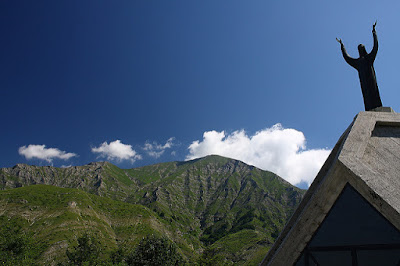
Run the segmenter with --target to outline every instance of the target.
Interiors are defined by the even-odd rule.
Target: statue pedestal
[[[393,109],[390,107],[378,107],[369,111],[378,112],[384,112],[395,113]]]

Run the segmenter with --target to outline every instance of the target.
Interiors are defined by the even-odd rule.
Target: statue
[[[377,36],[375,28],[377,23],[375,22],[372,30],[374,43],[372,51],[368,54],[366,50],[364,45],[360,44],[358,47],[359,55],[359,59],[351,58],[348,54],[344,46],[341,39],[335,38],[341,45],[341,50],[344,58],[347,63],[358,71],[362,92],[364,100],[365,110],[368,111],[378,107],[381,107],[382,105],[377,84],[376,77],[373,65],[377,53],[378,47],[378,43]]]

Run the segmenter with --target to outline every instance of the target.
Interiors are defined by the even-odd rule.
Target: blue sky
[[[400,23],[400,2],[394,1],[240,1],[1,1],[0,6],[0,30],[2,39],[0,54],[0,167],[10,167],[18,163],[61,166],[86,164],[93,161],[108,160],[124,169],[166,161],[183,160],[214,153],[237,158],[260,167],[275,171],[293,183],[306,184],[313,179],[295,178],[300,172],[309,173],[301,167],[317,157],[323,160],[356,114],[364,109],[357,72],[345,63],[335,38],[341,37],[351,57],[358,57],[357,45],[362,42],[370,52],[372,45],[372,24],[377,20],[379,47],[375,68],[383,105],[399,111],[400,85],[398,70],[400,39],[399,29]],[[284,167],[299,170],[291,174]]]

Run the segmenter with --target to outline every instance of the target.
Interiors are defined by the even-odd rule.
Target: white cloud
[[[51,163],[53,159],[57,158],[58,159],[67,160],[73,157],[77,156],[77,154],[73,153],[68,153],[64,151],[62,151],[56,148],[46,148],[46,145],[35,145],[31,144],[27,146],[28,147],[24,146],[20,147],[18,151],[20,155],[24,156],[27,159],[31,159],[35,158],[38,159],[45,160],[50,163]]]
[[[149,143],[151,142],[146,142],[143,149],[145,150],[148,155],[154,158],[158,158],[164,153],[166,149],[170,148],[174,145],[172,140],[176,139],[172,137],[168,139],[164,145],[158,144],[157,142]]]
[[[303,133],[294,129],[285,129],[279,123],[272,127],[257,132],[252,136],[248,136],[244,130],[236,131],[226,136],[225,132],[210,131],[204,132],[202,141],[195,141],[188,147],[189,153],[185,159],[189,160],[213,154],[219,155],[236,159],[265,170],[271,171],[277,174],[292,184],[298,184],[305,182],[310,185],[329,154],[331,150],[323,149],[316,149],[306,150],[306,140]]]
[[[123,144],[120,140],[116,140],[114,141],[109,143],[109,144],[106,142],[102,143],[99,147],[95,147],[90,150],[94,153],[99,153],[99,157],[103,157],[108,159],[109,160],[116,160],[120,161],[125,160],[130,160],[133,162],[142,159],[142,156],[138,154],[135,150],[133,150],[131,145]]]

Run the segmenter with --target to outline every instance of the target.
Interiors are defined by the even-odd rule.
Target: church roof
[[[369,111],[359,113],[354,120],[340,138],[295,212],[283,230],[261,265],[293,265],[297,260],[329,212],[344,189],[348,184],[352,187],[400,232],[400,115],[393,112],[377,112]]]

